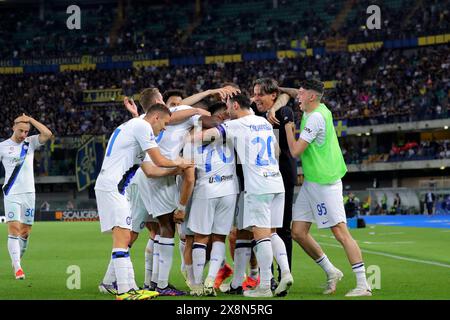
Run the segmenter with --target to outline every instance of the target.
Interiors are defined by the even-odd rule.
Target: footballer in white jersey
[[[31,117],[23,115],[15,119],[11,138],[0,143],[0,159],[5,169],[5,181],[3,187],[4,201],[6,220],[8,224],[8,249],[14,269],[16,279],[24,279],[25,275],[21,266],[21,259],[27,248],[29,235],[34,221],[35,201],[34,171],[33,166],[34,151],[48,141],[52,135],[51,131],[47,127]],[[39,135],[28,136],[32,125],[39,131]]]
[[[244,295],[250,297],[273,297],[270,287],[272,275],[271,269],[273,257],[275,257],[279,265],[283,265],[284,273],[275,294],[286,292],[293,282],[288,265],[284,243],[276,234],[275,229],[282,226],[284,205],[284,186],[275,154],[277,141],[271,125],[266,119],[254,115],[251,111],[249,98],[242,94],[238,94],[228,98],[227,103],[227,110],[232,120],[222,124],[216,128],[208,130],[203,133],[203,140],[208,141],[215,140],[224,141],[233,145],[242,164],[244,179],[244,201],[243,228],[251,228],[256,245],[254,249],[260,271],[260,283],[256,289],[244,291]],[[235,270],[239,267],[235,265]]]
[[[183,151],[185,156],[193,157],[196,168],[196,182],[192,198],[192,203],[189,214],[188,229],[195,233],[192,253],[193,279],[191,295],[216,295],[214,285],[217,274],[225,258],[225,240],[231,229],[233,222],[237,196],[239,189],[236,172],[235,155],[233,147],[226,143],[216,142],[208,144],[191,143],[186,144]],[[210,263],[207,276],[203,284],[203,272],[206,261],[206,246],[211,239],[212,245]],[[213,115],[221,116],[226,110],[226,103],[219,104]]]
[[[101,171],[96,182],[95,189],[102,233],[111,230],[113,234],[113,250],[110,265],[114,270],[117,283],[117,293],[119,299],[127,299],[131,297],[137,299],[147,299],[156,295],[148,293],[144,294],[136,292],[137,287],[134,281],[134,273],[129,255],[128,248],[131,236],[130,232],[132,221],[129,203],[125,194],[126,188],[138,168],[140,163],[143,159],[143,152],[147,153],[155,164],[165,167],[177,167],[186,168],[191,165],[183,161],[172,161],[161,155],[156,140],[155,135],[164,129],[170,118],[170,112],[163,104],[155,104],[148,111],[144,118],[135,118],[124,123],[115,130],[108,143]],[[155,170],[158,176],[160,171],[167,172],[161,168],[151,167],[151,171]],[[143,171],[147,173],[146,167],[142,166]]]

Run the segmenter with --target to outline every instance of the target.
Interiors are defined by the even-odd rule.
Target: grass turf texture
[[[14,279],[6,244],[7,238],[7,224],[0,224],[0,299],[101,299],[112,300],[112,296],[99,293],[97,287],[102,279],[110,257],[112,239],[110,235],[101,234],[98,222],[74,222],[70,223],[50,222],[38,222],[34,226],[28,250],[21,263],[27,278],[23,282]],[[381,290],[373,290],[374,296],[368,299],[450,299],[450,229],[442,229],[378,226],[370,226],[364,229],[351,230],[353,235],[363,250],[366,269],[371,265],[379,265],[381,272]],[[323,296],[321,286],[326,280],[323,271],[294,242],[293,265],[293,274],[295,282],[288,296],[282,299],[314,300],[349,299],[344,297],[345,293],[354,287],[356,282],[343,250],[337,244],[329,230],[317,230],[314,226],[311,233],[319,242],[331,261],[344,272],[344,278],[339,284],[336,294],[332,296]],[[138,286],[143,284],[144,250],[147,240],[147,233],[143,232],[131,251]],[[174,262],[169,281],[180,289],[188,290],[180,271],[180,260],[177,244],[174,253]],[[65,284],[69,276],[67,269],[72,265],[80,266],[81,273],[81,290],[68,290]],[[230,296],[220,293],[217,298],[169,297],[158,297],[158,299],[234,299],[245,300],[243,296]],[[398,257],[416,260],[423,262],[402,260]],[[429,261],[443,265],[428,264],[423,261]]]

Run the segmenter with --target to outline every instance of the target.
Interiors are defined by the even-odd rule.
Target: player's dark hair
[[[169,109],[163,104],[157,103],[158,104],[154,104],[148,109],[147,114],[147,115],[151,115],[157,112],[160,113],[162,113],[171,116],[171,113]]]
[[[168,99],[173,96],[178,96],[182,98],[182,100],[185,96],[185,95],[184,91],[176,89],[170,89],[172,90],[168,90],[163,93],[163,99],[166,103]]]
[[[255,80],[253,83],[253,88],[254,86],[259,85],[263,94],[267,95],[265,94],[279,93],[279,88],[278,83],[275,79],[271,78],[262,78]]]
[[[208,100],[207,99],[203,99],[199,101],[192,105],[193,108],[198,108],[206,110],[209,110],[210,104]]]
[[[157,95],[160,93],[158,88],[152,87],[151,88],[147,88],[143,90],[140,94],[139,102],[145,112],[148,112],[149,108],[153,105],[155,104]]]
[[[222,102],[216,102],[210,106],[208,110],[212,115],[217,112],[222,110],[222,109],[226,110],[226,103]]]
[[[245,95],[241,93],[240,94],[236,94],[228,99],[232,102],[237,102],[242,109],[250,109],[251,105],[251,102],[249,98]]]
[[[306,90],[312,90],[322,95],[324,92],[324,83],[316,79],[308,79],[310,80],[306,80],[302,81],[300,87]]]

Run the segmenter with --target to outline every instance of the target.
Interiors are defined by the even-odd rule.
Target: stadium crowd
[[[449,1],[427,1],[418,6],[411,0],[377,1],[359,1],[354,3],[351,12],[344,21],[336,30],[332,28],[332,23],[339,14],[344,5],[344,1],[337,1],[330,5],[322,1],[312,4],[306,1],[296,1],[288,0],[278,1],[277,9],[273,9],[273,1],[269,0],[252,1],[249,7],[242,6],[240,1],[203,1],[200,14],[196,17],[194,2],[189,6],[185,2],[172,0],[169,4],[171,9],[167,11],[167,6],[137,2],[122,8],[105,4],[82,5],[82,30],[76,30],[68,33],[65,24],[67,16],[63,7],[47,5],[41,16],[36,14],[39,8],[30,6],[19,10],[7,7],[0,9],[0,45],[0,59],[24,58],[47,58],[81,56],[86,54],[105,55],[146,53],[151,59],[196,55],[208,55],[232,53],[282,50],[291,49],[291,40],[299,40],[304,47],[323,47],[328,38],[347,38],[349,43],[394,39],[404,39],[416,36],[442,34],[449,31]],[[382,7],[382,28],[378,30],[369,30],[365,27],[367,17],[366,8],[373,3]]]
[[[122,88],[125,95],[132,95],[147,87],[156,86],[162,91],[170,89],[180,89],[189,95],[212,88],[219,88],[223,82],[231,82],[239,84],[241,88],[250,92],[253,80],[267,75],[276,79],[284,87],[296,87],[296,81],[314,77],[338,82],[335,89],[328,90],[325,99],[333,112],[335,119],[347,119],[349,126],[411,121],[448,117],[448,103],[450,91],[450,46],[446,45],[430,49],[421,49],[411,52],[396,50],[391,51],[348,53],[336,55],[330,54],[271,61],[252,61],[237,63],[180,67],[168,67],[136,69],[101,70],[39,74],[0,75],[0,102],[4,109],[0,116],[0,121],[6,125],[1,128],[0,136],[5,137],[9,135],[10,125],[17,114],[24,112],[33,115],[39,115],[42,122],[47,123],[53,132],[60,136],[68,136],[84,134],[109,134],[111,130],[128,117],[120,102],[103,104],[94,108],[83,103],[83,90],[94,89]]]
[[[400,161],[423,160],[446,159],[450,159],[450,140],[445,140],[422,141],[420,142],[410,141],[406,143],[397,144],[393,143],[390,150],[386,149],[383,144],[377,144],[373,150],[371,147],[368,139],[362,140],[355,142],[344,141],[342,144],[342,149],[345,161],[348,164],[360,164],[364,161],[371,162],[393,162]]]

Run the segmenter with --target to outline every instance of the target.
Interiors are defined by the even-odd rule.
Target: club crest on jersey
[[[9,218],[13,218],[14,216],[14,212],[9,212],[8,215]]]
[[[213,183],[227,181],[232,180],[234,175],[229,175],[225,176],[215,175],[216,176],[211,176],[209,179],[209,183]]]

